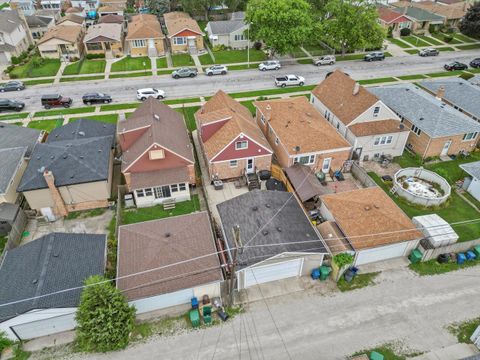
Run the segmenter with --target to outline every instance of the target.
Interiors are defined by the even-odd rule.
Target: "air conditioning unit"
[[[163,149],[158,149],[160,150],[153,150],[149,151],[149,159],[152,160],[163,159],[165,158],[165,154]]]

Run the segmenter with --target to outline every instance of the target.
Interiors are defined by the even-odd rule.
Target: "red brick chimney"
[[[43,174],[45,180],[47,184],[51,194],[54,204],[54,214],[58,216],[64,216],[68,215],[68,211],[66,207],[62,197],[58,189],[55,185],[54,181],[55,181],[52,171],[45,170]]]

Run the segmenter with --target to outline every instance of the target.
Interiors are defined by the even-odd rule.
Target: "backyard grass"
[[[460,45],[456,46],[458,49],[463,50],[467,50],[480,49],[480,44],[471,44],[467,45]]]
[[[415,35],[415,36],[432,45],[443,45],[443,43],[432,37],[421,35]]]
[[[254,105],[253,104],[254,100],[247,100],[249,101],[245,101],[241,102],[241,104],[248,108],[252,115],[253,116],[255,116],[256,112],[256,109]]]
[[[200,204],[199,200],[198,195],[192,195],[192,199],[189,201],[185,201],[177,203],[174,209],[170,210],[164,210],[162,205],[157,205],[152,207],[131,209],[122,211],[121,216],[122,221],[121,222],[122,225],[131,224],[146,221],[181,215],[188,214],[200,210]]]
[[[409,265],[409,268],[414,271],[421,276],[425,276],[436,275],[458,270],[478,265],[480,265],[480,260],[473,260],[467,261],[462,264],[458,264],[455,262],[451,262],[444,264],[439,264],[435,258],[430,260]]]
[[[106,115],[97,115],[91,116],[77,117],[69,119],[69,123],[82,119],[93,120],[107,123],[116,124],[118,121],[118,114],[110,114]]]
[[[176,55],[172,55],[172,60],[173,64],[175,67],[188,66],[194,66],[194,64],[193,60],[189,54],[174,54]]]
[[[358,83],[362,85],[377,84],[379,83],[394,82],[398,80],[392,77],[386,77],[384,78],[377,78],[373,79],[359,80]]]
[[[412,47],[411,44],[405,42],[400,39],[394,38],[389,38],[388,41],[402,48],[410,48]]]
[[[48,132],[50,132],[54,129],[60,126],[62,126],[63,122],[63,119],[57,119],[55,120],[37,120],[31,121],[29,122],[27,127],[32,128],[39,130],[44,130]]]
[[[95,111],[95,107],[93,106],[88,106],[90,107],[74,108],[64,108],[55,110],[51,110],[35,112],[33,117],[42,117],[46,116],[63,115],[73,114],[84,113],[90,113]]]
[[[0,120],[8,120],[19,119],[23,119],[27,117],[28,117],[29,113],[27,112],[23,112],[25,113],[14,113],[0,116]]]
[[[109,77],[110,79],[119,78],[141,77],[144,76],[152,76],[152,71],[149,71],[145,72],[140,72],[128,73],[124,73],[110,74]]]
[[[415,167],[422,166],[422,160],[419,155],[418,155],[406,150],[405,149],[402,155],[403,156],[395,157],[393,161],[398,164],[403,168],[410,167]]]
[[[452,71],[446,71],[442,72],[430,73],[424,74],[427,75],[429,77],[437,78],[438,77],[443,77],[454,76],[459,75],[464,73],[464,71],[460,70],[454,70]]]
[[[104,60],[92,60],[84,59],[86,60],[81,60],[71,64],[66,67],[63,72],[63,75],[92,74],[97,73],[102,73],[105,71],[106,61]]]
[[[403,36],[402,35],[401,40],[406,42],[414,46],[415,47],[429,47],[431,44],[425,41],[418,37],[412,36],[414,35],[410,35],[408,36]]]
[[[473,319],[462,322],[455,323],[450,325],[447,329],[455,336],[456,336],[459,343],[465,343],[470,344],[472,343],[470,339],[473,333],[477,328],[480,324],[480,317],[478,317]]]
[[[353,278],[351,282],[345,281],[343,275],[340,280],[337,282],[337,286],[341,292],[345,292],[366,287],[374,284],[375,279],[381,272],[371,272],[373,273],[358,274]]]
[[[195,112],[199,110],[201,106],[192,106],[188,107],[176,108],[175,110],[183,114],[187,128],[190,132],[194,131],[196,128],[196,124],[194,116]]]
[[[199,59],[202,65],[210,65],[215,63],[208,52],[207,53],[199,56]]]
[[[248,54],[247,50],[223,50],[221,51],[212,52],[215,58],[215,63],[220,64],[239,63],[243,62],[247,62],[247,54]],[[250,49],[249,54],[250,52],[250,62],[262,61],[266,59],[266,55],[262,50]]]
[[[404,80],[410,80],[425,79],[426,77],[425,75],[421,74],[415,74],[417,75],[412,75],[398,76],[399,79]]]
[[[25,85],[32,85],[47,84],[51,84],[54,82],[54,78],[50,78],[52,79],[47,79],[31,80],[23,81]]]
[[[70,212],[64,219],[64,220],[68,220],[81,219],[99,216],[105,213],[106,209],[102,208],[96,208],[98,209],[94,209],[85,211],[80,211]]]
[[[453,184],[457,181],[461,179],[466,175],[459,165],[480,160],[480,152],[475,152],[470,154],[470,156],[466,158],[462,158],[458,157],[454,161],[440,162],[433,164],[429,164],[425,166],[428,169],[437,173],[442,176],[451,184]]]
[[[60,80],[60,82],[73,82],[80,81],[99,80],[104,79],[104,75],[95,75],[97,76],[93,76],[75,77],[62,77]]]
[[[467,36],[460,33],[457,33],[453,36],[463,42],[470,43],[477,42],[478,40],[473,39]]]
[[[479,201],[475,198],[468,192],[467,191],[463,191],[461,194],[462,196],[466,198],[472,203],[479,209],[480,209],[480,201]]]
[[[127,103],[123,104],[115,104],[103,105],[99,108],[101,112],[106,111],[123,110],[128,109],[133,109],[137,108],[140,104],[141,103]]]
[[[200,98],[183,98],[179,99],[165,100],[162,102],[168,105],[182,104],[191,103],[200,102]]]
[[[151,70],[151,61],[149,57],[132,57],[128,56],[112,64],[111,69],[112,72],[128,71],[145,70],[143,69]],[[145,66],[142,64],[145,63]]]
[[[60,68],[60,60],[56,59],[43,59],[43,64],[37,67],[33,66],[33,57],[30,61],[23,65],[18,66],[13,69],[10,73],[14,77],[20,78],[41,77],[55,76]]]
[[[156,59],[156,64],[157,68],[167,68],[168,64],[167,66],[167,61],[166,57],[161,57]]]

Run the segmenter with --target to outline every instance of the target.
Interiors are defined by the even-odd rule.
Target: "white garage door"
[[[303,258],[287,261],[243,270],[244,274],[244,288],[259,284],[282,279],[292,277],[299,276],[301,273]]]
[[[66,331],[73,330],[76,326],[75,317],[75,313],[68,314],[50,318],[12,326],[11,328],[15,333],[21,340],[26,340],[44,336],[61,332]]]
[[[159,295],[130,302],[130,304],[135,305],[138,314],[161,309],[173,306],[190,303],[191,299],[194,295],[194,292],[192,288],[171,293]]]
[[[355,264],[359,265],[371,263],[403,256],[406,252],[409,242],[403,242],[395,244],[361,251],[358,254]]]

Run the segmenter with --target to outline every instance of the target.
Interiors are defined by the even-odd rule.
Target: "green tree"
[[[466,14],[462,20],[460,24],[460,31],[465,35],[478,39],[480,39],[480,1],[474,4],[468,9]]]
[[[105,282],[105,278],[98,276],[92,276],[85,281],[86,286],[82,292],[79,306],[76,314],[77,328],[77,343],[80,349],[84,351],[95,352],[105,352],[124,348],[128,345],[129,335],[132,330],[134,325],[135,309],[133,306],[129,306],[124,295],[109,282]]]
[[[278,53],[282,55],[293,52],[294,49],[306,42],[313,32],[312,8],[308,2],[304,0],[250,0],[247,5],[246,17],[246,21],[250,23],[250,39],[261,40],[272,50],[272,54]]]
[[[325,7],[325,13],[329,15],[324,17],[320,24],[318,30],[325,42],[335,49],[340,49],[343,57],[348,50],[356,50],[368,47],[380,47],[385,37],[385,33],[381,26],[377,23],[378,14],[376,10],[375,5],[367,0],[330,0]]]
[[[209,19],[209,12],[211,7],[221,4],[221,0],[180,0],[180,3],[184,11],[189,13],[192,15],[199,14],[203,15],[206,21],[210,20]]]
[[[170,11],[170,0],[146,0],[145,2],[145,6],[150,9],[151,14],[161,15],[165,13]]]

